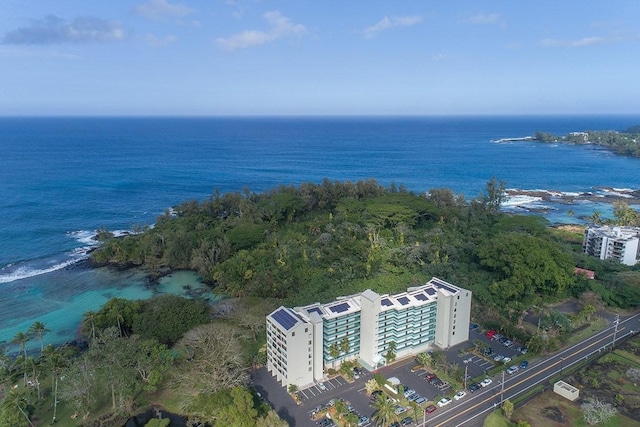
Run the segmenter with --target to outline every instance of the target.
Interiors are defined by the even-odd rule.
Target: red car
[[[431,379],[436,378],[436,375],[432,373],[427,373],[426,377],[425,375],[425,380],[428,381],[433,380]]]
[[[426,414],[430,414],[434,412],[437,408],[435,405],[431,405],[425,408],[425,412]]]
[[[490,330],[485,334],[487,338],[491,339],[492,338],[496,335],[497,332],[494,330]]]

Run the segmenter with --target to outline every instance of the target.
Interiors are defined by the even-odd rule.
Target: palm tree
[[[430,354],[425,352],[420,352],[416,357],[416,361],[420,366],[425,367],[431,365],[432,361],[431,355]]]
[[[333,361],[333,366],[335,369],[336,360],[340,353],[340,349],[337,343],[332,343],[329,347],[329,355],[332,357]]]
[[[44,348],[43,343],[43,335],[48,332],[50,331],[43,322],[39,321],[35,321],[31,326],[28,331],[28,334],[35,334],[38,338],[40,343],[41,351],[41,355]]]
[[[8,394],[5,399],[6,403],[15,405],[20,412],[25,418],[31,427],[35,427],[26,411],[28,408],[28,404],[24,397],[20,394],[19,394],[12,390]]]
[[[347,337],[345,335],[341,341],[339,345],[340,349],[343,353],[348,354],[350,350],[350,343]]]
[[[393,341],[388,342],[387,351],[384,356],[388,365],[390,363],[393,362],[396,358],[396,354],[397,344]]]
[[[31,385],[35,385],[37,389],[37,394],[38,402],[40,399],[40,386],[39,382],[40,366],[39,361],[34,358],[30,356],[26,361],[26,366],[30,373],[33,382]]]
[[[375,426],[386,426],[392,421],[397,420],[397,416],[395,412],[395,406],[392,400],[387,398],[384,394],[380,394],[376,399],[372,405],[374,407],[375,411],[372,417],[372,422],[373,420]]]
[[[91,333],[92,341],[95,341],[96,336],[95,331],[95,324],[97,313],[93,311],[88,311],[83,314],[82,324],[86,329],[89,324],[91,327]]]
[[[27,374],[26,365],[27,357],[26,348],[26,344],[30,339],[29,335],[22,332],[18,332],[14,337],[10,343],[20,344],[21,350],[23,354],[22,359],[23,364],[24,380],[24,386],[26,386],[27,380]]]
[[[4,353],[4,349],[0,348],[0,394],[4,394],[5,390],[5,386],[8,379],[10,378],[9,359]]]

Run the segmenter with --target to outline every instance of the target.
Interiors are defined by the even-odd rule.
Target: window
[[[312,370],[312,367],[309,367],[309,372],[313,371]]]
[[[452,332],[452,336],[455,335],[455,332]]]
[[[310,339],[308,342],[308,345],[311,345],[312,343],[312,342]]]
[[[459,294],[457,297],[458,301],[460,298]]]
[[[295,332],[292,332],[292,337],[296,336],[295,335]]]
[[[308,331],[308,328],[305,328],[305,333],[309,332]]]

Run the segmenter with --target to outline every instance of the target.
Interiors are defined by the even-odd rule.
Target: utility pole
[[[613,337],[612,347],[611,351],[613,351],[615,345],[616,337],[618,329],[619,321],[619,316],[620,315],[616,314],[616,318],[614,322],[615,327]]]
[[[464,384],[464,388],[466,391],[467,387],[467,377],[468,365],[465,366]]]

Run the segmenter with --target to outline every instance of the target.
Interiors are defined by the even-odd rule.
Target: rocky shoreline
[[[535,190],[507,189],[506,193],[508,197],[521,196],[534,197],[544,201],[556,203],[573,204],[579,201],[586,201],[606,203],[621,202],[625,202],[628,204],[640,204],[640,189],[633,190],[631,189],[618,189],[610,187],[595,187],[593,192],[572,193],[550,190]]]

